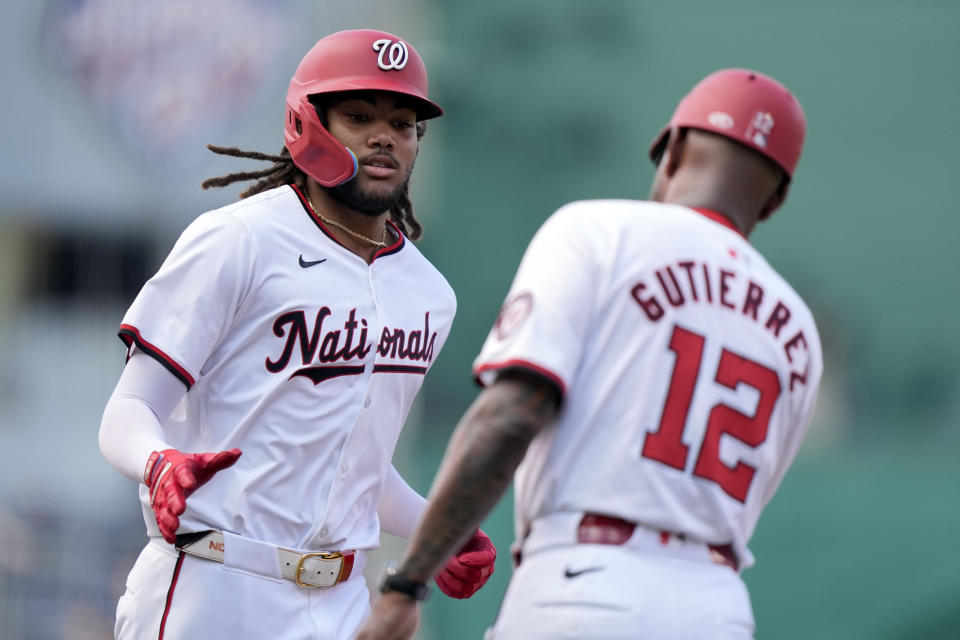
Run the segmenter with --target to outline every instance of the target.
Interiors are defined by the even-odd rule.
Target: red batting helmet
[[[376,30],[349,30],[335,33],[320,39],[301,61],[290,83],[286,99],[287,111],[284,135],[285,144],[295,165],[323,186],[335,186],[353,178],[357,170],[357,161],[354,154],[335,139],[323,126],[315,109],[308,99],[310,95],[360,90],[375,90],[399,93],[411,98],[419,120],[437,117],[443,113],[442,109],[427,98],[427,77],[425,65],[413,47],[395,35]]]
[[[791,177],[801,155],[806,126],[805,116],[800,104],[787,88],[769,76],[747,69],[726,69],[712,73],[698,83],[679,103],[668,124],[659,134],[650,148],[650,156],[655,159],[662,153],[671,129],[693,128],[707,131],[726,137],[749,147],[771,159]]]

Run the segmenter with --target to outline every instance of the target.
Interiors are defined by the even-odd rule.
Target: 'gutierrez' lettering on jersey
[[[742,277],[735,271],[715,267],[705,262],[687,260],[665,265],[655,271],[661,296],[642,279],[631,288],[631,295],[651,322],[658,322],[665,314],[662,298],[673,307],[680,307],[690,302],[711,303],[738,313],[764,326],[777,340],[783,340],[780,334],[782,328],[791,320],[791,311],[781,300],[777,300],[769,313],[761,313],[760,308],[764,302],[764,290],[762,286],[752,281],[747,282],[745,292],[737,293],[736,289],[743,289]],[[808,347],[803,331],[799,330],[785,341],[783,348],[788,361],[793,364],[796,349],[806,351]],[[803,367],[790,373],[790,390],[798,383],[806,385],[809,371],[809,359],[805,357]],[[674,264],[680,273],[685,272],[689,287],[685,286],[684,278],[676,275],[673,269]]]
[[[323,333],[323,322],[333,314],[329,307],[323,306],[317,312],[312,332],[308,326],[304,310],[289,311],[279,316],[273,324],[273,334],[286,340],[277,359],[265,358],[266,369],[272,373],[279,373],[287,368],[298,345],[303,367],[293,372],[289,378],[300,376],[309,378],[316,384],[328,379],[345,375],[357,375],[363,373],[365,365],[359,362],[355,365],[331,366],[307,366],[313,364],[329,365],[338,362],[363,361],[373,347],[367,340],[368,321],[364,318],[356,319],[356,308],[351,309],[342,329],[334,329]],[[429,317],[430,311],[424,313],[424,329],[408,330],[397,328],[384,327],[377,348],[377,353],[381,358],[402,359],[428,362],[432,361],[437,332],[430,333]],[[417,373],[426,373],[426,367],[387,367],[379,364],[373,371]],[[359,334],[354,345],[355,333],[359,326]]]

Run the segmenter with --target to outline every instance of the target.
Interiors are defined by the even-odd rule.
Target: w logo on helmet
[[[373,43],[373,50],[379,52],[378,59],[378,65],[381,70],[388,71],[392,69],[401,70],[406,66],[408,58],[408,49],[406,43],[401,40],[393,41],[389,39],[379,39]]]

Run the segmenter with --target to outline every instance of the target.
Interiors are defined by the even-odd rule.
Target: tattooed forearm
[[[479,396],[461,420],[451,440],[431,491],[430,506],[410,544],[399,572],[410,578],[425,582],[468,540],[483,519],[502,497],[533,438],[557,414],[559,394],[557,390],[539,378],[516,374],[502,376]]]

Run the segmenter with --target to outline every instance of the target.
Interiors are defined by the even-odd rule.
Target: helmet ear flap
[[[308,96],[302,96],[296,108],[287,103],[288,118],[285,129],[285,143],[295,165],[310,177],[324,186],[331,187],[347,182],[355,176],[358,170],[358,162],[354,153],[339,142],[322,124],[314,106],[309,101]]]

